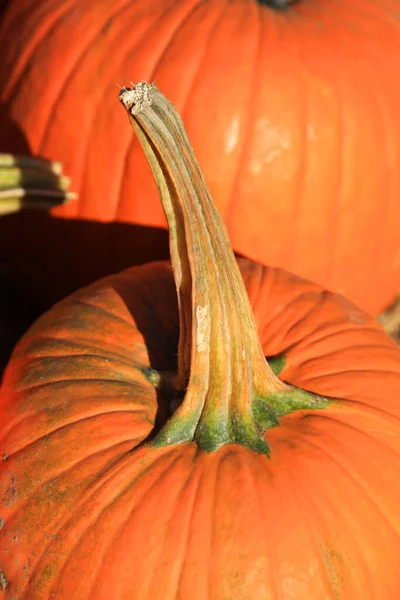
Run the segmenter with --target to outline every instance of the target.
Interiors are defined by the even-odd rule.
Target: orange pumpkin
[[[177,116],[158,90],[141,85],[120,93],[158,181],[169,223],[174,279],[170,263],[157,263],[132,269],[94,284],[61,302],[39,320],[19,344],[6,371],[0,394],[1,503],[0,581],[4,599],[148,600],[240,600],[325,600],[329,599],[398,600],[400,555],[399,471],[400,465],[400,351],[374,320],[343,298],[283,271],[242,260],[240,266],[248,296],[227,241],[227,233],[211,202]],[[279,379],[270,369],[265,353],[281,371]]]
[[[0,29],[0,51],[3,66],[0,81],[2,143],[5,151],[31,151],[63,162],[80,200],[53,211],[55,215],[94,220],[118,220],[153,226],[166,225],[156,190],[138,144],[122,128],[122,116],[113,112],[113,89],[126,78],[156,80],[181,112],[207,181],[228,228],[234,249],[249,258],[288,269],[345,295],[374,315],[387,306],[400,288],[400,237],[398,233],[400,184],[400,79],[392,75],[400,71],[400,33],[398,0],[300,0],[279,11],[275,8],[288,2],[244,0],[145,0],[13,0]],[[103,105],[101,117],[97,119],[92,106]]]

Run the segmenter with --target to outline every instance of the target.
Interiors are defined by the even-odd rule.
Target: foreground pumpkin
[[[0,586],[6,600],[137,600],[279,600],[393,600],[398,598],[400,565],[400,354],[397,347],[372,319],[343,298],[285,272],[241,260],[242,282],[223,224],[212,203],[177,113],[157,89],[140,83],[133,90],[123,89],[120,94],[155,175],[169,223],[173,273],[169,263],[157,263],[132,269],[99,282],[62,301],[40,319],[19,343],[6,370],[0,400],[2,470],[1,477]]]
[[[4,67],[0,75],[1,128],[4,151],[27,151],[62,160],[80,198],[68,206],[55,209],[54,214],[83,219],[130,222],[161,227],[165,222],[152,179],[139,147],[122,128],[122,115],[114,114],[112,89],[129,72],[134,79],[156,80],[184,116],[188,131],[211,191],[224,218],[235,250],[253,259],[285,268],[344,294],[374,315],[387,307],[400,288],[400,202],[400,123],[397,112],[400,105],[400,73],[400,30],[398,0],[259,0],[144,0],[13,0],[0,28],[0,53]],[[96,256],[109,260],[107,229],[103,241],[87,231],[86,245],[69,244],[83,261],[97,241]],[[9,224],[0,225],[0,252],[6,253],[13,243],[13,235],[1,246],[1,239],[8,235]],[[43,254],[48,255],[48,229],[32,243],[44,245]],[[84,268],[67,262],[63,273]],[[15,243],[10,260],[16,262],[20,247]],[[31,275],[19,258],[25,279]],[[102,103],[101,118],[92,108]],[[58,259],[58,270],[65,263]]]

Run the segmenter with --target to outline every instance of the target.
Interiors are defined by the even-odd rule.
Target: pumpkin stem
[[[264,437],[265,430],[277,424],[279,417],[298,408],[321,407],[325,401],[300,390],[295,390],[276,377],[264,357],[251,307],[244,284],[229,241],[227,230],[214,205],[186,134],[181,118],[171,104],[156,87],[142,82],[131,88],[123,88],[119,96],[128,113],[152,169],[161,197],[169,228],[171,257],[177,291],[180,317],[180,338],[178,352],[178,381],[182,389],[186,389],[184,400],[156,437],[152,444],[162,445],[194,440],[202,450],[212,451],[227,443],[237,443],[268,455],[269,449]]]
[[[70,179],[62,174],[62,165],[58,162],[52,162],[28,156],[18,156],[10,154],[0,154],[0,215],[8,214],[19,211],[23,208],[38,209],[50,209],[58,204],[62,204],[76,197],[75,193],[68,191]]]
[[[294,4],[299,0],[258,0],[258,1],[260,5],[264,5],[270,8],[272,8],[276,10],[283,10],[287,9],[290,4]]]

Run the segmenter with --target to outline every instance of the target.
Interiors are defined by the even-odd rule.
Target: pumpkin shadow
[[[77,290],[105,276],[119,272],[129,267],[169,258],[168,232],[162,229],[115,222],[109,223],[54,218],[49,214],[31,210],[27,210],[0,218],[0,305],[4,314],[3,320],[12,323],[23,322],[26,328],[39,316],[55,303]],[[21,326],[15,327],[15,335],[8,331],[6,340],[2,338],[0,322],[0,342],[4,343],[0,360],[0,370],[15,343],[22,333]]]
[[[9,0],[1,0],[0,5],[0,19],[2,18],[7,9],[9,4]]]

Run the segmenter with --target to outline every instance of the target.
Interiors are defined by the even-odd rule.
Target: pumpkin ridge
[[[338,324],[331,321],[314,329],[313,336],[310,336],[310,340],[304,341],[301,342],[303,351],[304,350],[320,342],[351,333],[357,333],[358,329],[361,332],[367,331],[379,335],[380,333],[379,328],[372,323],[370,327],[362,325],[362,328],[354,323],[343,322],[343,327],[339,328]],[[327,329],[332,329],[331,333],[326,332]],[[296,346],[299,342],[295,342]]]
[[[301,227],[305,201],[307,197],[306,186],[306,177],[309,173],[308,165],[310,158],[309,137],[307,133],[309,107],[309,103],[302,56],[301,52],[302,50],[298,37],[298,29],[295,22],[288,18],[285,24],[289,29],[290,42],[295,49],[293,53],[296,60],[293,71],[296,83],[297,95],[297,112],[299,116],[298,139],[298,144],[301,150],[294,169],[294,175],[296,193],[291,206],[291,212],[290,259],[294,267],[294,272],[298,271],[296,256],[299,252],[301,245],[298,238]]]
[[[105,464],[103,469],[104,473],[119,460],[130,452],[131,449],[122,451],[125,447],[131,448],[131,440],[127,439],[118,442],[109,446],[100,449],[82,458],[57,472],[51,471],[51,474],[47,474],[47,478],[39,479],[33,482],[30,482],[29,493],[36,492],[40,489],[44,490],[61,479],[69,478],[77,469],[84,467],[87,463],[97,459],[102,456],[112,455]],[[25,498],[13,507],[7,507],[6,525],[10,525],[10,521],[17,519],[20,513],[24,514],[29,504],[29,498]],[[87,485],[88,490],[97,476],[96,472],[89,476],[90,480]],[[115,457],[114,453],[120,447],[120,456]],[[17,457],[17,452],[13,456]],[[83,483],[78,486],[82,487]]]
[[[230,210],[224,219],[224,221],[229,230],[235,217],[235,199],[244,166],[247,153],[247,149],[253,124],[250,116],[248,116],[244,125],[244,132],[242,135],[242,142],[240,151],[238,153],[238,158],[235,177],[232,182],[229,197]],[[257,75],[258,67],[258,60],[261,50],[261,32],[263,21],[259,9],[258,12],[258,16],[254,18],[257,23],[257,46],[255,52],[255,57],[250,86],[251,90],[249,97],[247,112],[251,115],[253,106],[253,99],[256,93],[258,81]],[[255,6],[259,6],[256,1]]]
[[[138,331],[137,325],[129,319],[125,318],[120,314],[116,314],[112,311],[103,306],[100,306],[94,302],[80,298],[77,298],[76,304],[83,306],[95,311],[100,314],[104,315],[107,319],[111,320],[115,320],[132,329]],[[66,302],[69,300],[67,298]]]
[[[392,351],[397,359],[398,357],[398,349],[394,346],[391,348],[384,344],[374,343],[365,344],[358,342],[347,346],[346,350],[361,350],[366,349],[371,350],[384,349],[388,352]],[[332,350],[328,352],[319,353],[317,358],[315,357],[303,361],[303,366],[312,361],[329,358],[337,355],[338,350]]]
[[[320,572],[324,579],[324,593],[327,600],[341,600],[343,590],[341,588],[344,582],[343,575],[338,569],[338,565],[334,566],[329,560],[329,554],[335,552],[341,556],[340,551],[335,551],[330,543],[328,553],[326,547],[326,542],[322,541],[318,538],[318,533],[312,529],[311,535],[316,553],[319,560],[320,568]],[[321,513],[318,506],[310,497],[306,488],[301,486],[301,482],[295,473],[292,477],[300,492],[297,492],[297,488],[293,484],[294,493],[298,502],[300,502],[301,493],[307,497],[307,502],[313,511]],[[306,522],[311,526],[312,522],[306,510],[301,511],[305,514]],[[329,495],[323,494],[321,500],[323,501],[325,496],[325,501],[329,503]],[[342,558],[341,563],[347,565],[346,561]]]
[[[376,513],[380,514],[381,519],[398,538],[400,538],[400,530],[395,528],[392,521],[388,517],[382,509],[380,502],[371,495],[371,488],[367,488],[365,483],[358,474],[357,469],[354,469],[354,465],[344,466],[343,461],[339,463],[337,456],[332,454],[325,446],[321,446],[314,440],[308,440],[309,446],[315,447],[320,452],[326,456],[345,474],[347,479],[354,485],[360,488],[363,493],[363,497],[367,498],[374,508]],[[365,435],[369,435],[364,432],[357,430],[357,432]],[[327,439],[330,438],[329,433],[325,434]],[[372,438],[376,441],[376,438]]]
[[[313,525],[313,520],[309,515],[308,507],[312,508],[312,514],[319,514],[321,502],[315,503],[309,493],[307,486],[304,486],[302,479],[293,471],[289,479],[289,489],[297,505],[299,505],[302,518],[305,523],[305,534],[308,535],[315,550],[317,559],[320,566],[319,572],[320,585],[322,585],[324,596],[324,600],[337,600],[335,593],[331,587],[331,580],[327,571],[325,562],[320,551],[320,545],[318,539],[318,534]],[[329,502],[329,496],[325,495],[326,502]],[[275,596],[279,598],[277,591]],[[320,497],[323,502],[324,496]],[[305,504],[307,508],[304,508]]]
[[[10,73],[10,76],[4,88],[4,94],[6,98],[8,98],[15,93],[18,80],[22,77],[38,46],[48,34],[52,30],[58,25],[71,10],[67,3],[59,7],[59,11],[54,10],[47,14],[50,24],[46,22],[47,28],[41,19],[40,33],[35,31],[37,37],[34,38],[31,43],[32,45],[25,48],[23,53],[18,62],[19,62],[21,66],[18,69],[18,63],[16,69]],[[73,3],[76,0],[72,0]],[[65,11],[61,10],[65,8]],[[15,84],[15,78],[17,81]]]
[[[368,71],[373,85],[370,86],[371,91],[375,96],[377,105],[374,112],[375,118],[379,113],[380,117],[380,125],[374,132],[374,138],[376,139],[377,130],[381,133],[382,141],[379,146],[385,158],[385,162],[390,168],[386,168],[384,180],[387,192],[382,195],[392,199],[392,203],[388,202],[383,205],[379,204],[376,211],[376,218],[381,218],[382,212],[385,212],[386,216],[385,223],[380,227],[387,233],[391,229],[391,214],[395,212],[393,206],[395,194],[392,193],[395,188],[394,179],[396,170],[391,167],[396,162],[396,151],[395,152],[396,141],[390,123],[390,114],[379,88],[379,81],[376,75],[375,69],[371,68],[368,61],[365,68]],[[385,235],[381,243],[374,245],[380,258],[376,262],[376,266],[381,273],[385,268],[386,263],[384,249],[389,243],[389,236]],[[380,68],[386,69],[386,64],[381,64],[385,61],[381,61]],[[374,57],[376,65],[379,60]],[[369,53],[367,52],[367,57],[367,61],[369,57]],[[387,76],[390,77],[389,71]]]
[[[67,514],[65,520],[57,527],[57,536],[43,550],[42,554],[33,567],[27,590],[29,595],[31,587],[35,590],[39,589],[38,574],[46,581],[46,562],[51,565],[55,561],[56,578],[53,574],[52,589],[56,589],[58,579],[62,579],[63,567],[57,559],[57,550],[59,545],[68,546],[68,551],[63,554],[63,566],[69,562],[75,549],[84,539],[87,534],[110,509],[127,494],[135,483],[145,472],[140,473],[123,488],[119,488],[118,493],[105,505],[101,505],[96,497],[96,492],[103,494],[115,487],[110,482],[113,476],[121,475],[121,471],[127,469],[126,464],[120,465],[116,473],[110,473],[111,469],[116,466],[111,464],[105,473],[100,476],[99,480],[90,487],[86,488],[82,497],[75,503],[73,514]],[[77,530],[81,532],[78,540],[74,539],[74,544],[66,544],[68,538],[76,535]],[[162,463],[162,456],[152,464],[154,468],[156,463]],[[143,493],[147,496],[151,489],[150,485]],[[167,473],[169,469],[164,464],[164,470],[161,475]],[[124,455],[117,460],[127,460],[128,455]],[[158,481],[154,481],[152,486],[156,486]],[[51,595],[51,589],[47,592]],[[50,548],[54,552],[49,552]]]
[[[191,82],[189,86],[187,91],[185,100],[180,112],[183,119],[188,111],[188,103],[192,94],[195,89],[201,72],[204,67],[204,63],[206,59],[208,51],[208,47],[212,40],[220,23],[224,16],[224,11],[229,3],[226,2],[225,6],[222,6],[222,10],[216,19],[213,25],[209,29],[207,38],[204,41],[204,46],[202,56],[198,63],[197,68],[193,73],[191,78]],[[204,6],[208,0],[200,0],[197,5],[196,10],[201,6]],[[182,22],[181,28],[183,24]]]
[[[196,509],[196,501],[200,488],[200,482],[202,477],[202,473],[197,464],[192,473],[188,470],[185,482],[181,482],[180,489],[177,496],[175,510],[173,510],[167,522],[166,528],[174,529],[175,522],[178,522],[183,532],[180,537],[184,538],[180,543],[180,550],[176,553],[181,562],[178,565],[178,558],[169,578],[169,584],[174,577],[175,579],[175,584],[168,588],[168,593],[174,597],[178,598],[180,584],[184,567],[185,558],[187,551],[187,547],[190,537],[190,532],[194,513]],[[185,496],[191,496],[191,508],[185,510],[182,516],[182,506]],[[162,553],[168,553],[168,541],[164,540]],[[193,456],[193,464],[197,462],[197,452]],[[154,576],[155,586],[158,586],[158,581]],[[155,587],[150,584],[149,593],[151,594],[152,587]],[[195,488],[192,491],[190,485]],[[174,589],[173,593],[170,588]]]
[[[291,299],[290,302],[281,307],[280,308],[279,312],[275,314],[271,320],[272,321],[277,317],[289,310],[294,306],[302,301],[312,297],[316,299],[315,300],[310,307],[307,307],[305,312],[300,315],[298,320],[290,325],[289,329],[287,329],[287,334],[294,330],[301,324],[305,322],[314,312],[318,310],[324,300],[323,294],[317,294],[310,292],[306,292],[298,295]]]
[[[43,152],[46,145],[47,136],[54,117],[54,110],[60,98],[68,87],[71,80],[76,73],[84,59],[91,50],[94,43],[98,37],[101,37],[102,31],[107,28],[110,21],[117,17],[129,8],[130,0],[120,0],[122,4],[115,12],[110,15],[105,15],[103,26],[96,26],[91,37],[86,37],[80,49],[79,54],[75,54],[63,75],[64,76],[55,90],[53,85],[53,101],[49,103],[48,118],[44,126],[38,142],[38,148],[39,154]],[[79,6],[79,1],[74,0],[75,4],[72,8],[71,13]]]
[[[383,420],[383,415],[387,420],[394,421],[395,429],[399,429],[399,419],[386,411],[381,411],[373,407],[371,408],[367,405],[363,405],[357,402],[350,402],[349,410],[341,414],[331,415],[319,414],[317,418],[329,421],[329,423],[346,429],[357,434],[361,437],[366,437],[379,447],[384,451],[392,455],[392,458],[398,459],[400,455],[391,445],[384,440],[375,436],[369,431],[364,429],[362,425],[357,426],[346,420],[346,417],[357,416],[374,420],[376,419]],[[309,416],[314,417],[314,415],[309,415]]]
[[[387,137],[388,129],[387,125],[388,121],[387,117],[383,115],[385,105],[379,87],[379,79],[376,75],[376,65],[379,64],[379,57],[372,43],[364,49],[363,56],[357,59],[357,75],[368,92],[369,101],[371,105],[369,109],[374,116],[374,126],[371,130],[375,145],[380,148],[381,153],[385,158],[385,164],[392,165],[388,158]],[[385,234],[381,243],[377,240],[373,245],[374,249],[373,256],[368,259],[373,259],[377,272],[385,272],[384,248],[389,237]],[[370,220],[371,224],[375,223],[377,218],[383,222],[382,213],[386,212],[386,218],[380,227],[380,231],[388,232],[389,218],[389,205],[380,203],[376,205],[375,215],[371,213]],[[393,175],[393,169],[387,167],[383,180],[379,182],[380,192],[385,197],[390,196],[386,191],[391,189],[389,182]],[[378,237],[376,229],[369,226],[365,229],[370,231],[370,236]],[[371,67],[370,58],[372,54],[374,61],[374,67]],[[381,190],[384,183],[386,190]],[[346,102],[341,103],[345,109]],[[378,182],[374,182],[375,188]],[[386,67],[382,65],[382,70]],[[349,43],[351,46],[351,37]]]
[[[38,437],[19,447],[14,450],[10,449],[10,453],[7,453],[7,461],[12,466],[12,461],[17,459],[21,453],[29,452],[33,451],[45,443],[57,443],[57,436],[63,435],[72,429],[75,425],[80,426],[84,423],[93,422],[94,424],[98,417],[108,417],[119,416],[124,414],[129,415],[136,415],[144,411],[118,411],[114,410],[109,412],[86,416],[67,423],[43,433]],[[129,443],[134,449],[141,441],[141,436],[145,434],[141,430],[138,435],[139,443],[128,432],[123,439],[113,440],[112,444],[101,448],[72,464],[63,471],[56,474],[57,477],[72,470],[83,461],[113,449],[120,445]],[[148,429],[151,429],[152,424],[147,421]]]
[[[133,146],[136,145],[136,139],[131,136],[126,136],[126,149],[123,153],[124,157],[120,162],[119,184],[115,184],[115,194],[114,205],[112,212],[117,219],[120,214],[123,197],[123,184],[127,167],[128,158],[132,151]],[[117,73],[120,65],[124,63],[132,52],[145,40],[150,31],[156,30],[162,20],[174,10],[174,6],[169,6],[160,16],[156,23],[152,22],[142,35],[136,42],[134,47],[129,46],[127,52],[123,54],[117,66]],[[110,87],[107,80],[102,95],[94,104],[94,109],[91,113],[92,116],[90,128],[87,135],[84,153],[85,157],[83,163],[86,164],[91,152],[91,146],[90,142],[96,127],[96,112],[95,108],[101,106]],[[193,11],[195,7],[191,7],[180,23],[172,28],[172,33],[169,34],[168,38],[151,68],[148,78],[153,81],[155,72],[161,61],[162,57],[184,21]],[[82,204],[82,211],[84,215],[85,205]],[[122,147],[122,136],[118,148]],[[125,8],[129,8],[129,0],[126,4]]]
[[[82,522],[83,528],[82,534],[78,540],[69,548],[64,561],[64,567],[58,570],[57,576],[53,582],[52,588],[49,593],[50,597],[53,590],[57,591],[57,587],[58,581],[63,579],[63,570],[68,563],[71,556],[76,552],[78,547],[85,542],[85,537],[98,526],[99,520],[104,519],[106,514],[112,511],[113,507],[123,500],[124,496],[128,495],[139,479],[146,476],[146,471],[142,471],[125,487],[107,504],[100,507],[95,516],[89,517],[90,523],[88,528],[82,516],[77,522],[71,517],[66,524],[67,527],[66,536],[70,533],[71,537],[75,528]],[[164,469],[157,476],[152,483],[135,498],[135,503],[127,512],[123,521],[119,523],[119,527],[109,536],[110,540],[109,544],[111,548],[116,545],[116,541],[128,522],[132,519],[134,514],[147,497],[151,495],[152,489],[160,485],[164,478],[168,476],[176,464],[183,461],[182,457],[178,455],[169,465],[163,465]],[[86,507],[93,497],[91,495],[82,503],[81,511],[84,512]],[[159,463],[163,462],[162,457],[157,457],[151,464],[152,469]],[[108,553],[107,550],[101,560],[101,565],[97,568],[101,570],[106,559]],[[95,574],[94,575],[94,591],[97,584]],[[92,513],[94,509],[88,508],[89,512]],[[113,511],[113,516],[115,519],[115,511]],[[121,515],[117,516],[121,519]],[[90,598],[94,596],[86,596]]]

